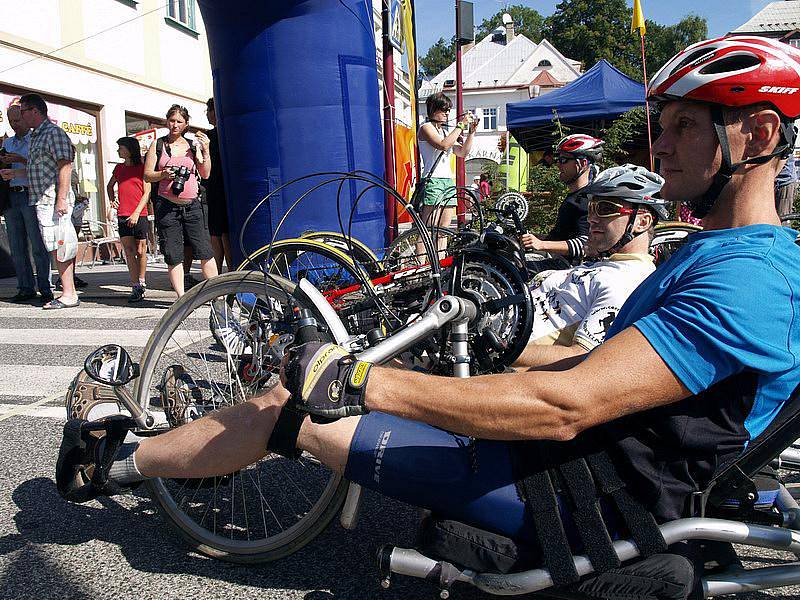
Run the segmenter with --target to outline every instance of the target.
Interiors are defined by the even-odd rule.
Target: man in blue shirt
[[[53,298],[50,277],[50,258],[42,240],[35,208],[29,204],[28,193],[28,180],[26,175],[10,178],[10,205],[4,214],[14,266],[18,283],[18,292],[10,301],[15,302],[22,302],[35,299],[37,286],[43,303],[50,302]],[[2,146],[6,153],[0,156],[0,163],[12,169],[24,169],[27,162],[30,140],[30,129],[23,121],[19,105],[12,105],[6,113],[15,135],[6,139]],[[30,260],[28,248],[29,242],[36,269],[36,285]]]
[[[794,144],[792,121],[800,115],[800,95],[776,92],[800,89],[800,50],[770,39],[729,37],[695,44],[669,61],[653,79],[650,92],[661,105],[662,134],[653,146],[665,181],[661,194],[669,201],[688,200],[692,210],[704,217],[705,228],[630,295],[602,344],[583,358],[523,373],[451,379],[365,364],[333,344],[309,343],[292,350],[281,374],[285,386],[159,436],[124,445],[110,471],[111,488],[89,483],[87,469],[102,457],[102,446],[81,430],[85,420],[67,422],[56,478],[62,496],[79,501],[150,477],[199,478],[232,473],[263,458],[269,449],[291,455],[296,445],[352,481],[475,527],[536,544],[536,536],[510,464],[515,441],[535,440],[541,453],[560,454],[558,445],[588,432],[606,453],[636,502],[662,523],[687,514],[690,493],[703,489],[721,466],[734,457],[771,422],[800,381],[800,253],[794,231],[782,228],[774,207],[773,182]],[[336,421],[323,425],[301,417],[307,413]]]

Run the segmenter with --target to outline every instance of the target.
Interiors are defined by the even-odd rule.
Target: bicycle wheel
[[[277,241],[254,252],[242,263],[249,269],[256,269],[295,282],[304,277],[317,288],[340,315],[345,326],[351,335],[363,334],[370,330],[383,324],[382,314],[373,307],[361,310],[360,306],[367,306],[374,293],[374,289],[367,273],[344,253],[336,248],[316,240],[298,238]]]
[[[518,268],[507,259],[482,250],[466,251],[459,272],[460,280],[451,283],[454,292],[472,299],[480,309],[478,316],[469,326],[474,336],[470,349],[472,360],[470,370],[473,375],[502,372],[504,368],[512,365],[526,347],[530,337],[533,321],[533,309],[530,291]]]
[[[388,248],[383,261],[384,266],[389,272],[428,263],[429,259],[423,248],[417,228],[411,228],[395,238]],[[435,244],[440,240],[445,246],[445,254],[451,254],[452,245],[456,237],[456,231],[451,229],[434,227],[428,230]]]
[[[700,226],[682,222],[666,222],[657,224],[654,230],[654,236],[650,243],[650,253],[654,256],[656,265],[660,265],[664,262],[686,242],[690,234],[703,229]]]
[[[289,341],[293,312],[306,307],[321,321],[323,316],[291,294],[294,284],[277,278],[268,280],[261,272],[231,272],[212,279],[194,287],[165,313],[149,340],[141,359],[141,377],[137,380],[136,397],[146,407],[159,405],[161,394],[158,383],[169,366],[180,365],[195,380],[188,420],[201,417],[218,409],[243,402],[253,395],[276,385],[279,355],[275,348]],[[254,563],[274,560],[290,554],[314,539],[328,524],[343,504],[348,484],[310,455],[305,452],[298,461],[271,454],[235,473],[203,479],[154,479],[147,482],[153,498],[176,531],[194,549],[208,556],[238,563]],[[239,343],[217,344],[209,329],[209,319],[233,335]],[[173,415],[171,420],[165,415],[168,427],[180,426]]]
[[[381,262],[372,250],[367,246],[355,238],[352,237],[348,238],[341,233],[329,231],[322,231],[318,232],[310,232],[300,235],[301,239],[315,240],[338,249],[350,258],[353,262],[361,267],[366,271],[370,278],[375,278],[381,276],[385,271]]]

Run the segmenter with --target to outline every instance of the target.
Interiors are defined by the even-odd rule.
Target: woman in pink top
[[[158,185],[155,210],[155,219],[161,250],[168,268],[170,282],[179,298],[184,294],[184,270],[183,265],[184,245],[191,245],[194,258],[201,261],[202,275],[207,279],[217,275],[204,208],[199,197],[199,178],[207,179],[211,173],[211,162],[208,137],[202,132],[196,133],[196,141],[193,145],[183,137],[189,122],[189,114],[186,108],[175,104],[169,110],[166,116],[169,133],[151,145],[145,159],[144,180]]]
[[[112,207],[116,209],[119,233],[129,271],[132,290],[128,300],[129,304],[139,302],[144,298],[146,288],[145,281],[147,258],[148,211],[147,206],[150,196],[150,184],[143,180],[144,169],[139,142],[135,137],[124,137],[117,140],[119,156],[124,162],[115,166],[112,176],[107,185],[108,198],[115,199],[114,188],[117,187],[116,199],[112,201]]]

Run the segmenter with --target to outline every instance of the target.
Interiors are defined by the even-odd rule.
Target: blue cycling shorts
[[[345,474],[346,478],[363,486],[414,506],[430,509],[439,516],[499,534],[528,545],[537,545],[533,525],[517,492],[512,466],[510,443],[505,442],[477,440],[471,448],[469,439],[426,424],[372,411],[361,418],[352,442]],[[566,503],[559,499],[562,522],[574,551],[580,551],[580,543]],[[603,513],[610,531],[618,530],[618,520],[609,507],[603,506]]]

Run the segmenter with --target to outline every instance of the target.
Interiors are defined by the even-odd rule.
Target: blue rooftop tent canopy
[[[597,133],[606,127],[607,122],[634,108],[644,105],[645,92],[643,84],[634,81],[603,59],[582,75],[564,87],[531,100],[507,104],[507,127],[527,152],[551,148],[554,142],[552,135],[556,113],[561,122],[568,125],[572,133]],[[645,136],[644,145],[648,145]]]
[[[268,193],[295,178],[320,172],[348,172],[360,169],[382,177],[384,168],[375,44],[371,3],[366,0],[285,0],[278,2],[243,0],[198,0],[206,29],[213,77],[214,93],[231,229],[231,245],[237,262],[243,258],[239,250],[239,233],[248,214]],[[383,191],[350,181],[342,188],[342,215],[346,229],[351,209],[360,195],[353,221],[353,235],[374,249],[385,247],[386,226]],[[313,193],[288,215],[279,232],[278,238],[294,237],[308,230],[340,230],[336,205],[337,185],[329,185]],[[244,244],[246,254],[269,242],[279,224],[296,199],[324,179],[320,177],[288,187],[259,209],[245,231]]]

